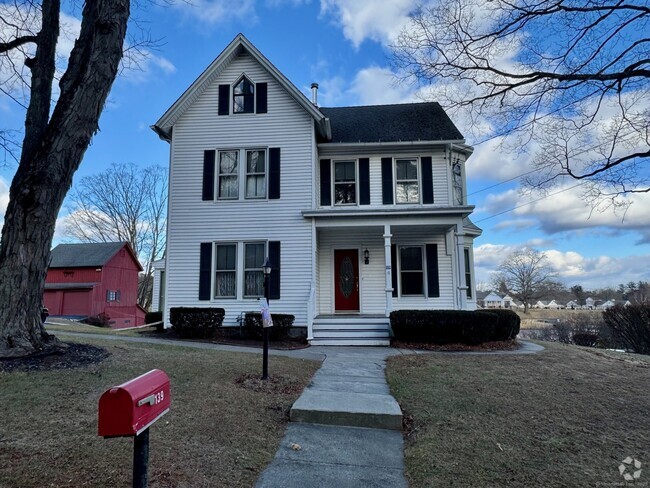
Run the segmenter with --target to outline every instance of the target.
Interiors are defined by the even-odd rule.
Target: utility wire
[[[518,209],[527,206],[545,199],[551,197],[578,187],[583,185],[587,183],[586,181],[564,189],[558,191],[528,202],[522,204],[505,210],[481,219],[474,221],[474,223],[479,223]]]

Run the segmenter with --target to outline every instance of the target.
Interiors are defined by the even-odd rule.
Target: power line
[[[551,163],[537,168],[510,178],[481,189],[468,194],[468,197],[488,190],[520,178],[527,175],[541,170],[547,168],[551,166]]]
[[[479,223],[518,209],[540,201],[545,199],[573,189],[583,185],[588,182],[582,182],[575,185],[558,191],[544,196],[539,198],[505,210],[500,212],[478,220],[474,221],[474,223]]]

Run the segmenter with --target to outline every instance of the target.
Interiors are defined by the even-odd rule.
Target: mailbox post
[[[169,411],[171,400],[169,378],[165,372],[155,369],[125,383],[111,388],[101,395],[99,402],[98,423],[98,435],[106,438],[115,437],[134,437],[133,476],[133,488],[147,488],[148,481],[149,427]]]
[[[265,319],[263,310],[262,314],[263,334],[263,371],[262,380],[268,380],[268,363],[269,335],[268,327],[270,326]],[[269,296],[270,292],[270,275],[272,270],[268,256],[267,256],[262,266],[264,277],[264,292],[266,304],[268,308],[268,322],[272,323],[270,312]]]

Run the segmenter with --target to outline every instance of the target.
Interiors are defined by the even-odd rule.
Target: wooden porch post
[[[460,306],[460,310],[467,310],[467,288],[465,271],[464,248],[464,229],[462,219],[456,226],[456,244],[457,246],[456,259],[458,271],[458,302]]]

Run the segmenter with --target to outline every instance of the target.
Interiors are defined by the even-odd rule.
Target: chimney
[[[318,83],[313,83],[311,84],[312,94],[312,103],[316,106],[318,106],[317,100],[318,90],[319,86]]]

